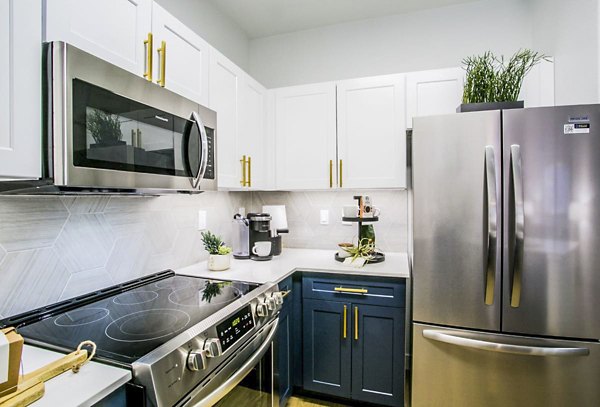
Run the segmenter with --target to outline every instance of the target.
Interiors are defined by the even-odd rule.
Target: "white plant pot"
[[[229,269],[231,260],[231,253],[226,255],[209,255],[207,264],[209,270],[214,271],[221,271]]]

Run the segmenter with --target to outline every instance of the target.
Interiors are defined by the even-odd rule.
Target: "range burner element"
[[[120,305],[136,305],[141,304],[152,301],[159,297],[159,293],[152,291],[138,291],[134,292],[126,292],[115,297],[113,300],[114,303]]]
[[[152,309],[135,312],[116,319],[108,325],[105,330],[106,336],[111,339],[122,342],[140,342],[149,341],[173,335],[187,327],[191,319],[189,314],[183,311],[175,309]]]
[[[65,313],[54,319],[54,324],[61,327],[71,327],[87,325],[101,320],[105,318],[109,315],[109,311],[104,308],[99,308],[89,307],[91,308],[77,309]]]

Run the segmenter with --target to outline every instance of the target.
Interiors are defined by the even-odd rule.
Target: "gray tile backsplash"
[[[354,203],[352,197],[357,191],[306,192],[207,192],[194,196],[181,195],[153,197],[90,196],[70,197],[0,197],[0,318],[12,315],[68,298],[165,269],[182,267],[203,260],[207,256],[202,246],[197,226],[199,209],[207,211],[208,228],[230,242],[232,216],[241,206],[249,210],[259,210],[263,204],[286,204],[290,234],[284,236],[284,247],[334,249],[338,242],[356,240],[356,227],[343,225],[341,221],[342,206]],[[407,239],[406,191],[359,191],[372,197],[374,205],[381,209],[380,223],[375,224],[377,246],[383,251],[405,251]],[[325,226],[319,224],[319,212],[322,208],[329,211],[330,224]]]

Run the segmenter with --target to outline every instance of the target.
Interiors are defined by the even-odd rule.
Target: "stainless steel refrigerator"
[[[600,406],[600,104],[479,112],[415,118],[412,139],[412,233],[413,307],[412,402],[413,407],[450,406],[528,406]]]

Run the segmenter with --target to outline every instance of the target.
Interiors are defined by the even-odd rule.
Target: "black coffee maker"
[[[263,261],[272,259],[273,255],[270,226],[272,218],[270,214],[266,213],[248,213],[247,218],[249,222],[249,244],[250,258],[254,260]],[[270,247],[268,255],[260,255],[255,251],[259,251],[255,247],[257,242],[270,242]]]

